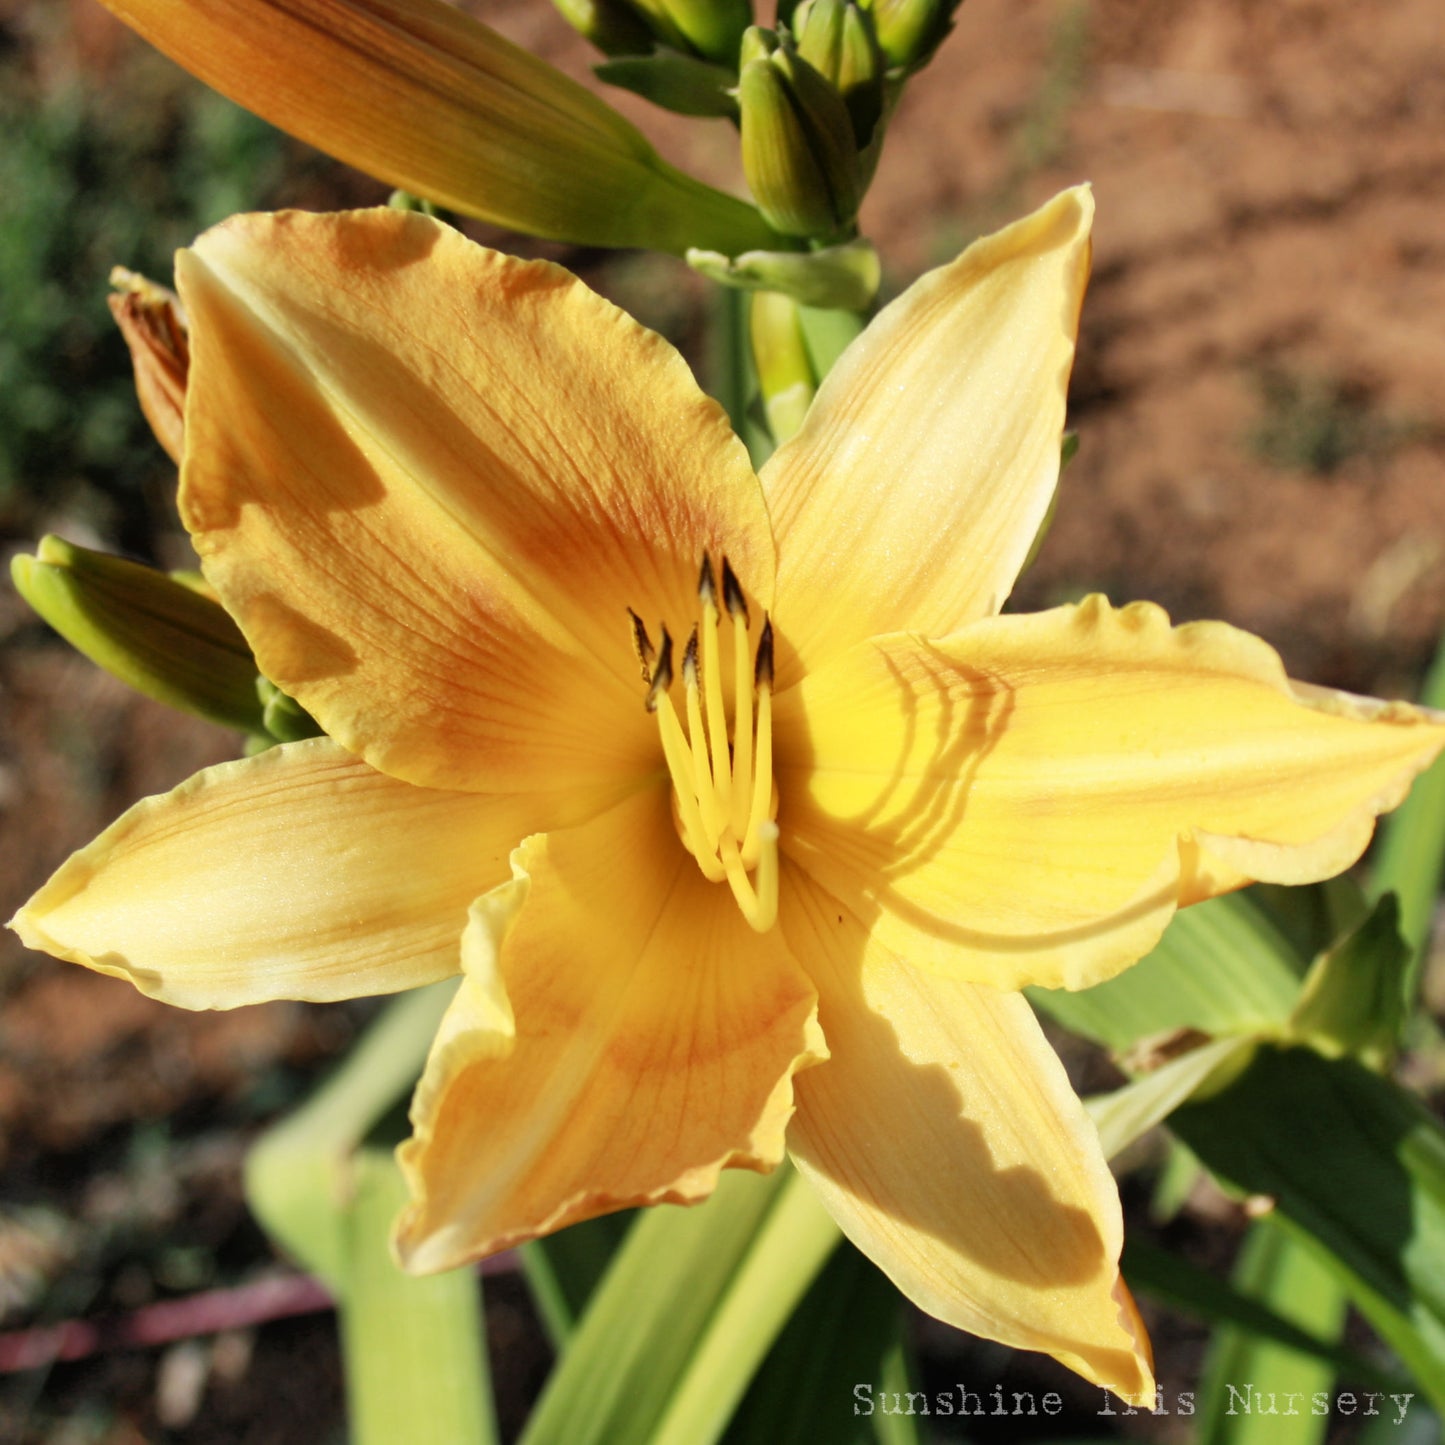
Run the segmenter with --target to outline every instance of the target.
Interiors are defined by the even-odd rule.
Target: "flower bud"
[[[753,294],[749,310],[749,337],[764,409],[774,442],[779,446],[797,432],[816,391],[817,381],[810,361],[796,302],[779,292],[760,291]]]
[[[140,406],[157,439],[174,462],[179,466],[183,448],[185,395],[190,356],[188,328],[183,305],[172,291],[118,265],[109,275],[113,292],[107,302],[130,350]]]
[[[262,706],[264,727],[269,736],[279,742],[293,742],[322,735],[322,728],[300,704],[265,677],[258,677],[255,684],[256,692]]]
[[[685,115],[736,119],[737,114],[736,77],[732,70],[671,49],[659,49],[650,55],[626,55],[594,66],[594,73],[606,83],[627,89],[668,110]]]
[[[554,5],[566,21],[585,38],[607,55],[644,55],[653,48],[653,32],[633,7],[624,0],[553,0]]]
[[[256,733],[263,729],[263,711],[256,692],[258,669],[248,644],[225,609],[206,592],[155,569],[46,536],[33,556],[20,553],[12,559],[12,576],[18,591],[39,615],[89,659],[136,690],[169,705],[226,726]]]
[[[694,53],[730,68],[736,65],[740,42],[752,22],[750,0],[636,0],[637,8],[643,12],[659,38],[674,49]]]
[[[665,163],[634,125],[592,92],[444,0],[206,0],[206,4],[162,0],[105,0],[125,22],[198,77],[281,128],[400,189],[455,211],[540,237],[586,245],[638,247],[681,253],[691,244],[731,252],[779,243],[756,210]],[[731,67],[747,20],[746,0],[665,0],[687,22],[678,44]]]
[[[803,251],[746,251],[735,257],[695,248],[686,253],[687,264],[714,281],[741,289],[780,292],[805,307],[854,312],[866,311],[876,295],[882,274],[876,251],[867,240],[857,238],[842,244]]]
[[[765,219],[782,233],[822,239],[833,236],[852,223],[861,200],[863,184],[852,121],[838,91],[788,43],[755,28],[745,37],[739,89],[742,161],[747,179]]]
[[[863,0],[871,14],[879,47],[891,66],[900,71],[914,71],[926,64],[953,26],[953,17],[963,0]]]
[[[828,80],[841,95],[852,119],[856,143],[860,151],[869,144],[882,111],[884,62],[868,15],[852,0],[804,0],[794,13],[793,28],[799,55]]]

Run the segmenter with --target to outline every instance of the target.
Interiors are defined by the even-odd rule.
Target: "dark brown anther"
[[[756,688],[766,687],[771,691],[774,675],[774,658],[773,635],[770,619],[765,614],[763,628],[760,636],[756,655],[754,684]]]
[[[723,593],[726,610],[735,621],[740,618],[744,629],[749,625],[749,613],[741,586],[726,557],[724,557],[722,571]]]
[[[698,629],[695,624],[685,650],[682,667],[684,681],[687,686],[698,686],[699,671],[698,652],[699,641]]]
[[[717,606],[717,593],[715,575],[709,554],[705,549],[698,582],[698,592],[701,602],[705,605]]]
[[[651,666],[656,657],[656,652],[642,619],[629,607],[627,611],[631,620],[634,648],[641,667],[642,680],[649,685],[652,681]]]
[[[661,635],[661,643],[645,704],[648,712],[655,711],[660,697],[670,686],[673,674],[672,665],[673,644],[669,632],[664,624]]]

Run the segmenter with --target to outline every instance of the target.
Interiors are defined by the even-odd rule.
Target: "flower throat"
[[[694,625],[681,660],[686,728],[669,694],[674,677],[673,641],[665,625],[655,649],[641,619],[629,609],[634,643],[648,689],[645,706],[657,719],[664,754],[673,785],[674,815],[680,838],[710,882],[726,880],[748,924],[763,933],[776,921],[778,892],[778,829],[775,820],[777,805],[772,776],[772,727],[773,637],[771,623],[765,614],[755,656],[751,653],[748,608],[740,585],[727,560],[723,560],[721,605],[712,561],[704,552],[698,585],[702,621]],[[721,611],[729,614],[734,694],[731,746],[721,670]]]

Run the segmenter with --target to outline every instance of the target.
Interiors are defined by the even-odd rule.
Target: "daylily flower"
[[[667,165],[632,124],[592,92],[443,0],[103,0],[116,15],[189,72],[273,124],[362,170],[453,209],[531,235],[596,246],[635,246],[678,252],[694,245],[733,253],[781,244],[754,208]]]
[[[557,268],[486,252],[424,217],[393,212],[239,217],[206,234],[177,264],[192,329],[181,506],[210,580],[272,678],[330,735],[208,770],[165,797],[144,801],[58,871],[15,920],[25,940],[190,1008],[370,994],[462,975],[417,1093],[402,1161],[415,1198],[398,1231],[407,1264],[438,1270],[622,1205],[701,1200],[726,1166],[770,1170],[788,1152],[847,1234],[925,1309],[971,1331],[1042,1351],[1137,1403],[1153,1400],[1148,1345],[1118,1271],[1121,1212],[1095,1133],[1018,989],[1089,984],[1120,971],[1155,942],[1176,908],[1256,878],[1298,883],[1343,869],[1445,738],[1438,716],[1292,686],[1268,646],[1221,623],[1171,627],[1157,607],[1091,601],[1027,617],[998,614],[1054,492],[1073,339],[1088,266],[1089,193],[1074,190],[923,278],[873,322],[821,387],[802,429],[755,477],[742,446],[671,348]]]

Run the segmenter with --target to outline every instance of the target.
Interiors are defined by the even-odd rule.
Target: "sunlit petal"
[[[777,241],[752,207],[708,187],[663,162],[638,130],[597,96],[455,7],[437,0],[104,0],[117,15],[187,70],[274,124],[351,164],[440,204],[530,234],[593,245],[644,246],[680,252],[691,244],[732,253]]]
[[[704,548],[725,556],[762,607],[772,601],[772,544],[761,493],[742,446],[674,349],[558,268],[485,251],[425,217],[384,210],[341,216],[240,217],[212,231],[178,261],[178,277],[194,331],[181,507],[211,580],[254,647],[263,672],[305,705],[335,739],[390,774],[424,785],[514,791],[590,784],[659,767],[655,728],[644,712],[627,606],[651,622],[695,614],[698,567]]]
[[[1047,1352],[1086,1377],[1138,1403],[1153,1402],[1149,1347],[1117,1268],[1123,1233],[1117,1193],[1091,1124],[1023,997],[924,973],[870,938],[870,918],[839,910],[832,898],[789,867],[785,929],[791,948],[807,962],[820,993],[820,1018],[833,1054],[827,1063],[798,1077],[798,1109],[788,1133],[790,1153],[845,1232],[922,1308],[954,1325],[1013,1346]]]
[[[780,678],[787,682],[798,663],[812,668],[851,643],[904,626],[928,635],[943,635],[999,609],[1026,558],[1057,483],[1066,388],[1089,261],[1092,199],[1086,188],[1063,193],[1035,214],[971,246],[956,261],[922,277],[868,326],[823,383],[801,430],[762,470],[779,549]]]
[[[1402,706],[1366,708],[1334,694],[1296,699],[1271,648],[1221,623],[1198,623],[1171,630],[1163,611],[1144,603],[1118,611],[1096,597],[1077,607],[985,620],[938,643],[901,635],[864,644],[777,701],[778,767],[783,848],[838,900],[876,920],[878,940],[914,962],[994,986],[1087,986],[1147,952],[1177,906],[1251,878],[1293,883],[1332,876],[1360,856],[1378,814],[1398,804],[1412,778],[1445,746],[1445,719]]]
[[[746,926],[726,890],[707,883],[678,841],[661,788],[574,830],[531,838],[516,852],[516,879],[478,903],[464,945],[465,983],[439,1036],[412,1110],[416,1134],[399,1154],[416,1199],[400,1229],[401,1254],[412,1269],[439,1269],[630,1203],[693,1202],[709,1194],[723,1166],[769,1168],[782,1158],[784,1129],[793,1109],[793,1072],[825,1055],[811,986],[776,931],[758,936]]]
[[[63,865],[11,922],[27,945],[130,981],[144,993],[190,1008],[225,1008],[277,998],[328,1000],[390,992],[434,981],[458,971],[461,934],[472,899],[508,875],[507,857],[521,830],[555,805],[528,798],[451,793],[415,788],[378,773],[323,738],[202,771],[168,795],[143,800]],[[612,799],[604,795],[569,796],[558,824],[585,817]]]

